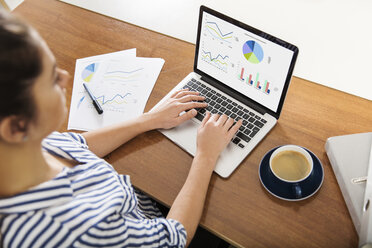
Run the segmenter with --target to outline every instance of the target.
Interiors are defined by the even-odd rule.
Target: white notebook
[[[361,225],[363,204],[365,191],[366,183],[362,183],[356,184],[351,181],[354,178],[367,176],[369,159],[372,141],[372,133],[359,133],[361,134],[356,134],[332,137],[327,140],[325,147],[327,154],[341,190],[356,230],[359,234]]]

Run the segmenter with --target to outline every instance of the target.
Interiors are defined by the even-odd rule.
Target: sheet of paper
[[[132,51],[126,54],[121,54],[113,56],[98,56],[87,58],[77,60],[76,65],[72,97],[71,102],[68,129],[82,130],[86,131],[93,130],[113,124],[119,123],[137,117],[143,113],[145,106],[165,61],[159,58],[136,58]],[[93,106],[92,102],[83,86],[83,82],[87,83],[93,94],[104,110],[103,114],[99,115]]]

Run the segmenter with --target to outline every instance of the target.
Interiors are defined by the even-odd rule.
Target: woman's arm
[[[234,120],[224,115],[212,115],[208,111],[198,131],[197,148],[197,152],[185,183],[175,200],[171,208],[167,218],[177,220],[183,224],[187,233],[187,244],[189,244],[193,237],[200,220],[211,176],[218,158],[220,154],[225,148],[241,125],[242,121],[240,120],[234,125]],[[212,139],[214,143],[210,143]]]
[[[205,97],[199,96],[199,92],[193,92],[186,90],[181,90],[176,92],[166,101],[154,111],[146,113],[135,119],[118,124],[96,130],[83,133],[83,135],[87,142],[91,151],[95,153],[98,157],[103,157],[139,134],[153,129],[162,128],[170,128],[178,125],[185,121],[190,119],[195,116],[197,112],[192,108],[202,108],[207,106],[207,103],[197,102],[198,101],[203,101]],[[187,111],[186,113],[180,116],[182,112]]]

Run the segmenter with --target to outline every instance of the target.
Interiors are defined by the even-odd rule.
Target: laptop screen
[[[195,68],[223,84],[229,87],[275,113],[280,112],[279,106],[283,103],[294,66],[294,54],[299,52],[296,47],[263,32],[248,26],[202,6],[200,15]]]

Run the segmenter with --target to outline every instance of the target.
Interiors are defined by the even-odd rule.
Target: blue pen
[[[102,108],[94,96],[91,92],[86,83],[83,83],[83,85],[88,94],[92,101],[93,105],[97,111],[99,115],[103,113],[103,109]]]

